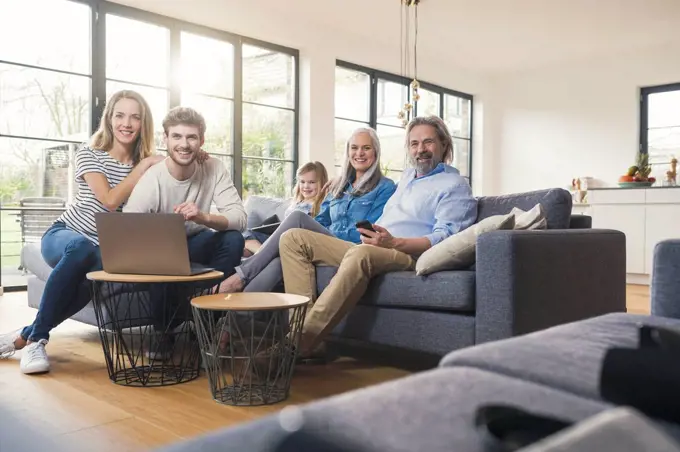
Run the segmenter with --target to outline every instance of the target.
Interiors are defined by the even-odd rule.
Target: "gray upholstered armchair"
[[[654,255],[651,288],[651,314],[653,315],[680,319],[680,239],[669,239],[658,243],[655,248]]]

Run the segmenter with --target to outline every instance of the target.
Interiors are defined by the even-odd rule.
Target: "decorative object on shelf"
[[[652,177],[648,177],[652,169],[649,163],[649,154],[638,152],[636,165],[629,167],[627,173],[619,178],[618,185],[623,188],[638,187],[647,187],[651,186],[656,182],[656,178]]]
[[[664,186],[675,186],[676,184],[677,170],[677,165],[678,161],[674,156],[670,162],[671,170],[666,172],[666,179],[664,182]]]
[[[420,83],[417,78],[418,71],[417,58],[418,32],[418,6],[421,0],[399,0],[401,10],[400,19],[400,27],[401,37],[400,42],[401,48],[400,52],[401,60],[401,65],[400,72],[403,77],[410,77],[410,51],[411,41],[410,37],[411,29],[411,16],[414,15],[414,36],[413,51],[414,55],[413,70],[413,79],[410,84],[410,99],[397,114],[404,128],[408,123],[410,114],[420,99],[419,88],[420,90]]]
[[[587,191],[588,187],[587,180],[591,178],[584,178],[579,177],[572,179],[571,188],[572,200],[574,204],[582,204],[587,203]]]

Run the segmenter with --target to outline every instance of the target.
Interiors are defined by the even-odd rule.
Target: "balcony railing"
[[[0,205],[0,285],[7,288],[26,285],[26,277],[29,273],[23,266],[21,260],[21,249],[25,244],[38,241],[44,232],[65,209],[63,201],[56,198],[26,198],[18,205]]]

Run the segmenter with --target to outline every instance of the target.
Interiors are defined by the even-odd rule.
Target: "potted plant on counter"
[[[651,170],[651,166],[649,163],[649,157],[647,153],[638,153],[636,165],[631,166],[628,170],[626,174],[620,177],[618,183],[620,187],[648,187],[653,185],[656,181],[655,177],[650,177]]]

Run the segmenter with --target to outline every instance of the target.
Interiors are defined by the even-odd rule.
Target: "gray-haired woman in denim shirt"
[[[279,241],[282,234],[289,229],[300,228],[336,237],[354,243],[361,243],[360,235],[355,226],[358,221],[367,220],[372,223],[379,218],[387,201],[396,190],[396,185],[392,180],[384,176],[380,168],[380,143],[374,128],[359,128],[354,131],[347,142],[341,177],[334,181],[317,217],[313,218],[300,211],[291,213],[255,254],[236,269],[236,273],[221,283],[219,291],[225,293],[245,291],[252,292],[266,292],[272,290],[283,281],[279,255]]]

